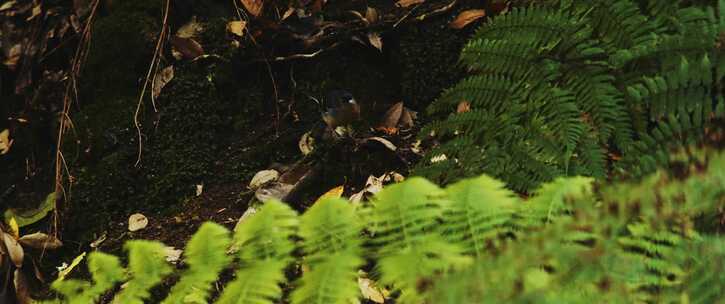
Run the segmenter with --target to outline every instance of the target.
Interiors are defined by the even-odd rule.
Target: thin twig
[[[150,65],[142,88],[134,115],[134,124],[137,130],[138,136],[138,153],[136,163],[133,165],[137,168],[141,161],[143,141],[143,136],[139,120],[139,116],[143,103],[143,99],[149,82],[152,77],[152,74],[156,69],[160,60],[161,49],[164,43],[168,30],[168,19],[171,0],[166,0],[162,28],[159,34],[154,54]]]

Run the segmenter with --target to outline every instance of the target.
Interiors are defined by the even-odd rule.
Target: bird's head
[[[327,125],[333,128],[349,124],[360,119],[360,106],[351,93],[343,90],[335,90],[326,94],[324,101],[324,111],[322,117]]]

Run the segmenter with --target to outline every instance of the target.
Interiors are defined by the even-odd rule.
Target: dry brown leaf
[[[457,106],[456,113],[462,113],[469,112],[470,110],[470,102],[466,101],[461,101]]]
[[[393,143],[386,139],[381,137],[369,137],[371,138],[367,138],[366,141],[376,141],[382,144],[387,148],[392,151],[396,151],[398,149],[397,148]]]
[[[392,129],[396,129],[402,115],[403,109],[404,109],[403,102],[398,102],[389,108],[389,109],[385,114],[383,118],[382,122],[379,126],[379,128]]]
[[[131,215],[128,220],[128,230],[132,232],[140,230],[144,228],[148,225],[148,220],[143,214],[137,213]]]
[[[227,31],[228,31],[236,35],[236,36],[243,37],[244,33],[244,30],[246,26],[246,22],[244,21],[232,21],[228,23],[227,24]]]
[[[192,16],[192,18],[185,24],[178,29],[175,35],[182,38],[192,38],[196,36],[203,31],[203,27],[201,23],[198,22],[196,16]]]
[[[367,278],[358,278],[358,282],[359,288],[361,293],[364,298],[377,303],[385,303],[385,298],[382,291],[376,286],[375,282]]]
[[[205,54],[203,49],[201,45],[192,38],[184,38],[175,36],[170,39],[174,52],[175,50],[180,56],[174,56],[178,59],[184,58],[185,59],[194,59]]]
[[[485,10],[481,9],[474,9],[472,10],[467,10],[460,13],[457,18],[452,21],[449,26],[454,29],[460,29],[464,27],[474,21],[486,15]]]
[[[21,268],[23,263],[24,257],[24,251],[22,247],[15,238],[14,238],[9,234],[4,232],[0,232],[2,236],[5,247],[11,260],[16,267],[17,268]]]
[[[264,0],[240,0],[243,5],[248,12],[252,15],[256,17],[260,15],[263,9]]]
[[[14,45],[8,50],[4,60],[3,63],[6,66],[12,71],[14,71],[20,59],[22,52],[22,45],[19,43]]]
[[[377,11],[375,8],[367,7],[365,15],[365,19],[370,23],[375,23],[379,20],[379,16]]]
[[[0,12],[1,12],[8,9],[12,8],[16,3],[16,1],[12,0],[14,1],[9,1],[4,3],[1,5],[0,6]]]
[[[382,51],[382,40],[379,34],[374,32],[372,32],[367,35],[370,44],[380,51]]]
[[[287,9],[284,13],[281,19],[282,20],[284,20],[291,16],[295,11],[295,8],[291,6],[287,8]]]
[[[22,236],[18,241],[21,244],[28,247],[39,249],[57,249],[63,245],[61,241],[54,236],[50,236],[44,233],[37,232],[32,234]]]
[[[26,21],[29,21],[40,15],[42,12],[42,8],[41,4],[38,4],[33,7],[31,17],[30,15],[27,19],[26,17]]]
[[[165,68],[159,71],[153,79],[152,96],[155,100],[160,95],[161,91],[166,85],[169,82],[173,79],[174,75],[174,69],[173,65]]]
[[[183,252],[183,250],[170,246],[165,246],[164,249],[164,254],[166,261],[175,264],[178,262]]]
[[[257,189],[264,185],[278,180],[280,175],[278,171],[273,169],[265,170],[260,171],[255,174],[250,182],[248,187],[251,189]]]
[[[311,135],[311,130],[310,132],[306,132],[300,139],[298,143],[298,146],[303,155],[307,155],[311,153],[314,149],[314,145],[315,145],[314,139]]]
[[[404,108],[403,112],[402,112],[399,124],[401,128],[410,128],[414,126],[414,119],[416,118],[417,114],[416,112],[411,110],[407,108]]]
[[[422,3],[426,0],[400,0],[396,2],[396,6],[397,6],[404,8],[413,5],[421,3]]]

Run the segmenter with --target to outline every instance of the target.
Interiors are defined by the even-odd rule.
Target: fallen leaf
[[[382,144],[387,148],[392,151],[396,151],[398,149],[397,148],[393,143],[386,139],[381,137],[370,137],[365,140],[367,141],[376,141]]]
[[[405,177],[403,175],[393,171],[394,172],[390,172],[389,175],[392,176],[394,182],[399,183],[397,182],[401,182],[405,180]]]
[[[377,303],[385,303],[385,298],[382,291],[376,286],[375,282],[367,278],[358,278],[358,285],[361,293],[364,298]]]
[[[380,51],[382,51],[382,40],[379,34],[374,32],[372,32],[367,35],[370,44]]]
[[[252,15],[256,17],[260,15],[263,9],[263,0],[240,0],[243,5],[248,12]]]
[[[378,128],[392,129],[396,128],[401,117],[404,107],[402,102],[398,102],[389,108],[387,112],[384,115],[381,123]]]
[[[314,139],[311,135],[311,131],[309,131],[304,134],[303,134],[298,143],[299,148],[303,155],[307,155],[311,153],[314,149],[314,143],[315,145]]]
[[[23,263],[24,257],[24,251],[22,247],[13,236],[5,232],[0,232],[2,236],[5,247],[7,249],[10,259],[17,268],[21,268]]]
[[[22,44],[19,43],[14,45],[8,50],[4,60],[3,63],[5,65],[12,71],[14,71],[20,59],[22,52]]]
[[[105,231],[100,237],[91,243],[90,244],[89,246],[92,248],[96,248],[100,246],[100,244],[104,242],[107,238],[107,234]]]
[[[467,10],[460,13],[449,25],[452,29],[460,29],[464,27],[474,21],[486,15],[485,10],[481,9],[473,9],[471,10]]]
[[[20,211],[16,211],[15,209],[9,209],[5,211],[4,216],[5,220],[9,222],[9,218],[14,218],[17,222],[18,227],[23,227],[34,223],[44,218],[51,211],[55,209],[56,198],[55,191],[46,196],[46,198],[37,208]]]
[[[227,31],[228,31],[237,36],[242,37],[244,36],[244,30],[246,26],[246,22],[244,21],[232,21],[228,23],[227,24]]]
[[[421,3],[422,3],[426,0],[400,0],[396,2],[396,6],[397,6],[404,8],[413,5]]]
[[[36,233],[25,235],[18,239],[19,243],[25,246],[38,249],[57,249],[63,245],[61,241],[54,236],[50,236],[44,233],[36,232]]]
[[[184,38],[176,36],[171,37],[170,41],[173,48],[172,52],[173,51],[178,52],[173,56],[178,59],[194,59],[205,54],[203,49],[201,45],[192,38]]]
[[[365,19],[370,23],[375,23],[379,20],[379,16],[377,11],[375,8],[367,7],[365,15]]]
[[[128,230],[132,232],[140,230],[144,228],[148,225],[148,220],[144,215],[139,213],[135,213],[130,216],[128,220]]]
[[[248,187],[251,189],[257,189],[264,185],[272,182],[278,180],[279,176],[280,176],[278,171],[273,169],[263,170],[256,173],[250,182]]]
[[[37,5],[33,7],[31,17],[30,15],[27,19],[26,17],[26,21],[29,21],[33,19],[42,13],[42,8],[41,4],[37,4]]]
[[[470,103],[467,101],[461,101],[457,106],[456,113],[462,113],[469,112],[470,110]]]
[[[294,185],[284,183],[274,182],[268,184],[264,187],[259,189],[255,191],[255,197],[261,202],[265,202],[272,199],[283,200],[289,193],[294,187]]]
[[[285,12],[284,12],[282,17],[281,20],[284,20],[291,16],[295,11],[295,8],[291,6],[290,7],[289,6]]]
[[[173,64],[159,71],[156,75],[153,80],[152,95],[155,100],[160,94],[162,89],[173,79],[174,75],[174,69]]]
[[[400,127],[405,128],[410,128],[414,126],[414,119],[416,118],[417,114],[416,112],[411,110],[407,108],[404,108],[400,118],[399,123]]]
[[[367,180],[364,188],[360,191],[350,196],[350,201],[353,203],[357,203],[359,202],[368,195],[373,195],[377,193],[383,189],[383,179],[385,176],[385,174],[380,177],[380,178],[370,175]]]
[[[70,265],[64,263],[59,267],[57,267],[58,271],[58,280],[62,280],[78,265],[79,265],[86,255],[86,252],[81,253],[81,254],[74,258]]]
[[[185,24],[178,29],[175,35],[182,38],[192,38],[196,36],[203,31],[203,27],[201,23],[198,22],[196,16],[192,16],[190,20]]]
[[[195,193],[197,197],[201,195],[203,192],[203,184],[197,184],[196,187],[196,191]]]
[[[13,1],[9,1],[4,3],[0,6],[0,12],[1,12],[8,9],[12,8],[16,3],[16,1],[14,0]]]
[[[340,198],[342,194],[344,191],[344,185],[341,185],[331,189],[322,195],[316,200],[314,204],[315,204],[322,200],[326,198]]]
[[[183,250],[174,248],[175,247],[169,246],[165,246],[164,249],[164,254],[166,261],[175,264],[178,262],[183,252]]]

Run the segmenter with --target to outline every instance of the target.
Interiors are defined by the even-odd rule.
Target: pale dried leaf
[[[457,106],[456,113],[462,113],[469,112],[470,110],[470,103],[467,101],[461,101]]]
[[[414,126],[414,120],[416,116],[416,112],[406,108],[403,109],[399,122],[400,127],[405,128],[410,128]]]
[[[178,262],[183,252],[183,250],[174,248],[175,247],[170,246],[166,246],[165,248],[164,246],[164,254],[166,261],[175,264]]]
[[[201,184],[197,184],[196,187],[196,191],[195,193],[197,197],[201,195],[203,192],[203,186],[205,185]]]
[[[29,21],[40,15],[42,12],[42,8],[41,4],[38,4],[33,7],[31,17],[30,15],[27,19],[26,17],[26,21]]]
[[[107,232],[104,232],[100,237],[91,243],[90,244],[89,246],[92,248],[96,248],[100,246],[100,244],[104,242],[107,238]]]
[[[381,137],[371,137],[366,139],[366,140],[371,141],[369,140],[376,141],[382,144],[387,148],[392,151],[396,151],[398,149],[397,148],[393,143],[386,139]]]
[[[402,7],[404,8],[412,5],[419,4],[425,2],[425,0],[400,0],[396,2],[396,6]]]
[[[201,23],[198,22],[196,16],[192,16],[189,22],[188,22],[179,28],[176,33],[176,36],[183,38],[192,38],[196,36],[203,31],[203,27]]]
[[[186,59],[194,59],[205,54],[202,46],[198,42],[191,38],[185,38],[174,36],[170,40],[173,50],[180,54],[180,57]]]
[[[11,260],[16,267],[17,268],[21,268],[23,263],[24,257],[24,251],[22,247],[13,236],[5,232],[0,232],[2,236],[5,247]]]
[[[16,3],[16,1],[14,0],[13,1],[9,1],[4,3],[1,5],[0,6],[0,12],[7,10],[13,7]]]
[[[358,285],[361,292],[364,298],[377,303],[385,303],[385,298],[381,289],[375,286],[375,282],[367,278],[358,278]]]
[[[152,95],[155,100],[160,94],[162,89],[173,79],[174,75],[174,69],[173,64],[159,71],[156,75],[153,80]]]
[[[437,155],[431,158],[430,161],[432,163],[436,163],[440,162],[445,161],[448,159],[446,155],[444,154],[439,154],[441,155]]]
[[[255,198],[262,202],[265,202],[272,199],[281,200],[294,188],[294,185],[284,183],[275,182],[268,184],[264,187],[259,189],[255,191]]]
[[[128,220],[128,230],[132,232],[140,230],[144,228],[148,225],[148,220],[144,215],[139,213],[135,213],[130,216]]]
[[[251,189],[257,189],[264,185],[272,182],[278,180],[279,176],[279,171],[272,169],[267,170],[263,170],[256,173],[250,182],[248,187]]]
[[[242,37],[244,36],[244,30],[246,27],[246,22],[244,21],[232,21],[228,23],[227,24],[227,31],[237,36]]]
[[[370,23],[375,23],[379,20],[379,16],[377,11],[375,8],[367,7],[365,15],[365,19]]]
[[[291,6],[287,8],[287,9],[284,13],[281,19],[282,20],[284,20],[291,16],[295,11],[295,8]]]
[[[396,128],[400,119],[402,115],[403,109],[404,109],[403,102],[398,102],[389,108],[389,109],[385,114],[383,118],[382,122],[379,127],[382,128]]]
[[[13,140],[11,139],[10,138],[10,130],[6,129],[1,131],[0,132],[0,155],[6,154],[6,153],[10,152],[10,148],[13,144]]]
[[[15,70],[20,59],[22,52],[22,44],[19,43],[14,45],[8,50],[4,60],[3,63],[6,66],[11,70]]]
[[[264,4],[263,0],[240,0],[243,5],[248,12],[252,15],[256,17],[260,15],[263,9],[263,4]]]
[[[379,34],[374,32],[372,32],[367,35],[370,44],[380,51],[382,51],[382,40]]]
[[[39,249],[57,249],[63,245],[61,241],[55,237],[48,235],[44,233],[36,232],[36,233],[25,235],[21,237],[18,241],[23,245],[29,247]]]
[[[449,25],[452,29],[460,29],[471,23],[476,20],[485,16],[486,15],[485,10],[481,9],[473,9],[471,10],[467,10],[460,13]]]
[[[341,185],[331,189],[319,197],[314,203],[315,204],[322,200],[326,198],[340,198],[341,196],[344,191],[344,185]]]
[[[392,176],[394,182],[399,183],[397,182],[401,182],[405,180],[405,177],[403,175],[393,171],[389,174]]]
[[[311,134],[311,131],[310,131],[303,134],[298,143],[299,148],[303,155],[307,155],[311,153],[314,149],[314,143],[315,145],[314,139]]]

